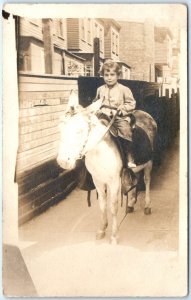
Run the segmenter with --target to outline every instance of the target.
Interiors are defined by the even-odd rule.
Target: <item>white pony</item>
[[[86,108],[79,107],[77,108],[72,105],[71,112],[67,111],[60,124],[60,133],[61,133],[59,149],[57,159],[58,164],[64,169],[73,169],[75,166],[78,159],[85,157],[85,166],[92,176],[98,195],[99,204],[101,212],[101,219],[100,226],[95,237],[99,239],[103,238],[108,224],[107,215],[107,200],[109,200],[112,217],[112,222],[111,243],[117,243],[118,235],[117,237],[118,229],[117,217],[118,205],[118,200],[121,194],[121,177],[123,165],[119,149],[116,143],[109,132],[107,127],[96,117],[95,113],[99,108],[101,104],[99,100]],[[146,189],[145,206],[145,213],[148,214],[151,212],[151,204],[149,192],[150,188],[150,174],[152,167],[152,161],[149,161],[143,165],[134,168],[134,172],[138,172],[143,169],[144,169]],[[128,202],[129,212],[132,212],[135,202],[134,192],[132,192]]]

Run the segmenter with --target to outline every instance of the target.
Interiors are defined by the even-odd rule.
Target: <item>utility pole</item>
[[[100,62],[100,42],[99,38],[95,37],[97,38],[94,38],[94,76],[99,77],[100,75],[99,76]]]
[[[45,62],[45,73],[48,74],[53,74],[54,66],[54,51],[53,36],[52,27],[53,29],[52,19],[51,19],[45,18],[47,19],[42,19],[43,29],[43,38],[44,44]]]

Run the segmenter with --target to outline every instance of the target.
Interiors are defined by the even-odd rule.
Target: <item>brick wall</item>
[[[119,22],[121,27],[120,34],[120,59],[126,63],[131,66],[131,79],[135,80],[154,81],[155,78],[154,73],[154,27],[153,23],[148,20],[144,23],[132,22]]]
[[[147,81],[154,82],[155,80],[155,66],[154,68],[155,60],[155,48],[154,29],[154,25],[153,21],[148,19],[148,20],[145,21],[144,26],[144,62],[143,66],[144,72],[144,80]]]

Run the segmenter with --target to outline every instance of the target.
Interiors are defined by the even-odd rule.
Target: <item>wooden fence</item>
[[[119,80],[119,82],[126,86],[130,88],[136,100],[138,108],[139,107],[141,107],[146,97],[158,95],[159,91],[159,85],[156,83],[147,82],[143,81],[127,80],[122,79],[124,80]],[[95,97],[97,88],[101,85],[105,83],[104,82],[102,77],[98,78],[99,77],[79,77],[78,81],[79,93],[80,103],[84,106],[86,106],[90,104]]]
[[[76,79],[51,76],[46,75],[42,76],[25,74],[19,74],[19,145],[17,158],[16,177],[19,188],[19,223],[23,223],[46,208],[69,192],[75,184],[75,172],[67,172],[58,167],[56,161],[57,149],[59,137],[58,125],[60,116],[65,108],[71,89],[78,91],[78,85]]]

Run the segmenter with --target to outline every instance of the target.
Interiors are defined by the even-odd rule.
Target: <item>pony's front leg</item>
[[[118,235],[117,237],[118,231],[117,213],[118,211],[118,200],[120,187],[120,183],[118,182],[119,183],[112,184],[109,187],[109,192],[110,204],[110,208],[112,216],[112,225],[111,242],[113,244],[117,244],[118,240]]]
[[[151,208],[150,191],[150,187],[151,175],[152,165],[152,161],[148,161],[148,162],[144,170],[144,179],[146,191],[145,192],[145,204],[144,213],[147,215],[151,214]]]
[[[96,184],[96,189],[97,189],[99,205],[101,212],[101,218],[100,227],[97,232],[96,235],[96,239],[98,240],[104,238],[107,226],[108,226],[107,213],[107,201],[106,186],[104,185],[101,187],[97,185]]]

